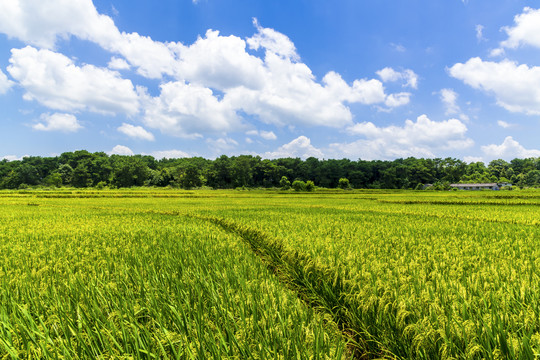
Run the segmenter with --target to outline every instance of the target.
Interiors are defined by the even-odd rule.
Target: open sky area
[[[412,0],[408,1],[308,0],[0,0],[0,159],[16,160],[26,155],[51,156],[74,150],[103,151],[112,154],[149,154],[158,158],[252,154],[267,158],[290,157],[344,158],[369,160],[414,157],[454,157],[468,162],[540,156],[540,4],[536,1],[506,0]]]

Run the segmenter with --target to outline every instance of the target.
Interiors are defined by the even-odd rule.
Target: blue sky
[[[159,157],[204,156],[251,154],[266,158],[289,157],[347,158],[368,160],[407,157],[454,157],[470,162],[540,156],[540,20],[538,2],[510,0],[494,2],[486,0],[349,1],[297,0],[293,1],[235,0],[167,0],[156,2],[140,0],[0,0],[0,158],[17,159],[27,155],[49,156],[80,149],[122,154],[149,154]]]

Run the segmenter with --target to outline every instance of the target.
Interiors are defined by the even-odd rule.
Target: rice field
[[[425,192],[345,191],[302,193],[262,191],[193,191],[145,190],[73,190],[0,192],[0,359],[75,359],[98,358],[141,359],[160,358],[185,359],[536,359],[540,351],[540,193],[532,191],[498,192]]]

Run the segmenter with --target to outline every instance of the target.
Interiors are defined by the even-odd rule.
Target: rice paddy
[[[356,358],[421,359],[534,359],[540,352],[540,192],[416,192],[346,191],[305,193],[261,191],[188,191],[147,189],[143,190],[30,191],[0,192],[0,359],[40,358],[82,359],[89,358],[256,359],[352,359]]]

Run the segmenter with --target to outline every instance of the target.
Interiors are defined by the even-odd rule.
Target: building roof
[[[498,186],[498,184],[496,183],[469,183],[467,184],[450,184],[451,187],[491,187]]]

